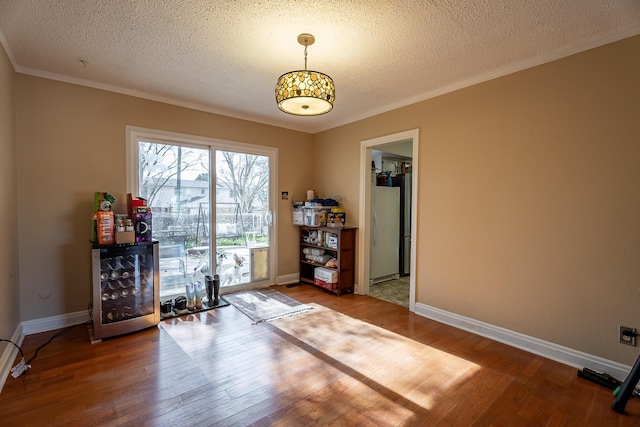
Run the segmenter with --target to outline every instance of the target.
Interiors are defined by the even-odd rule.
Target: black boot
[[[213,285],[213,294],[214,299],[213,300],[216,307],[219,303],[219,301],[220,279],[218,274],[214,274]]]
[[[214,281],[212,277],[208,275],[204,277],[205,281],[205,285],[206,289],[207,299],[206,305],[209,307],[212,307],[217,304],[214,301],[213,295]]]

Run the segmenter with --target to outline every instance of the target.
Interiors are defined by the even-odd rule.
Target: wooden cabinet
[[[314,227],[300,226],[300,282],[314,285],[328,290],[338,295],[345,293],[352,293],[354,289],[355,267],[355,236],[357,228],[353,227],[334,228],[326,227]],[[337,281],[316,281],[316,271],[318,267],[323,268],[323,273],[330,275],[335,274]],[[335,267],[326,267],[327,259],[335,259]]]

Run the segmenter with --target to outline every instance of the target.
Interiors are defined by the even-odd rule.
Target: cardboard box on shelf
[[[335,234],[326,231],[325,236],[325,247],[333,249],[338,249],[338,236]]]
[[[338,283],[338,271],[322,267],[316,267],[314,273],[314,279],[318,279],[324,281],[328,283]]]
[[[118,244],[124,244],[135,243],[135,232],[133,231],[125,231],[121,232],[115,232],[115,243]]]
[[[327,227],[338,228],[344,227],[346,222],[346,211],[342,208],[332,208],[330,212],[327,213]]]
[[[137,208],[140,207],[146,207],[147,205],[147,200],[143,198],[139,197],[133,197],[131,193],[127,193],[127,211],[129,215],[133,218]]]
[[[99,211],[95,213],[96,235],[96,239],[99,244],[114,244],[114,215],[112,211]]]

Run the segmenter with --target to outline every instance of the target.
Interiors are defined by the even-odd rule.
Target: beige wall
[[[87,309],[91,297],[90,278],[90,223],[93,193],[97,191],[107,191],[119,198],[114,210],[125,213],[123,201],[126,190],[125,179],[125,126],[129,125],[275,147],[279,149],[279,191],[289,191],[291,197],[302,198],[310,177],[312,136],[307,134],[168,105],[81,86],[16,74],[16,107],[20,233],[20,301],[22,321],[70,313]],[[279,232],[278,275],[293,274],[298,272],[297,228],[291,224],[290,202],[277,199],[281,214],[277,221]]]
[[[420,174],[417,284],[416,301],[619,362],[632,365],[638,349],[616,343],[618,323],[640,328],[640,167],[640,146],[637,119],[639,114],[640,36],[603,47],[312,136],[304,134],[78,86],[17,74],[15,84],[20,240],[20,314],[21,321],[85,310],[90,298],[89,218],[93,191],[109,191],[122,198],[125,188],[125,124],[279,147],[279,191],[289,191],[290,198],[303,199],[306,187],[315,186],[323,196],[341,195],[351,225],[358,225],[359,143],[363,140],[416,128],[420,128]],[[278,275],[297,273],[297,228],[290,223],[290,201],[280,201]],[[0,151],[12,153],[11,109],[5,114],[3,106],[11,101],[3,89],[0,98],[0,123],[10,123],[0,131]],[[11,88],[12,71],[3,56],[0,60],[0,85]],[[5,210],[15,196],[3,179],[0,183],[0,208]],[[2,271],[0,289],[12,291],[12,278]],[[16,245],[1,241],[0,255],[6,255]],[[2,174],[11,162],[0,156]],[[48,298],[37,297],[42,291],[52,293]]]
[[[420,129],[417,255],[417,302],[422,303],[615,361],[633,365],[639,349],[616,343],[618,324],[640,328],[640,84],[640,37],[635,37],[315,135],[315,157],[318,164],[332,164],[332,172],[315,176],[318,189],[325,194],[344,193],[351,225],[357,225],[359,141],[416,128]]]
[[[0,338],[11,339],[19,324],[20,316],[18,266],[17,178],[15,128],[14,97],[13,83],[15,74],[8,58],[4,50],[0,44],[0,296]],[[6,343],[0,343],[0,355],[6,346]]]

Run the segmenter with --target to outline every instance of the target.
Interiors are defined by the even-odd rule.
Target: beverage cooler
[[[99,339],[127,333],[157,325],[160,320],[158,252],[158,241],[140,242],[129,245],[106,245],[92,244],[93,303],[93,319],[94,337]]]

